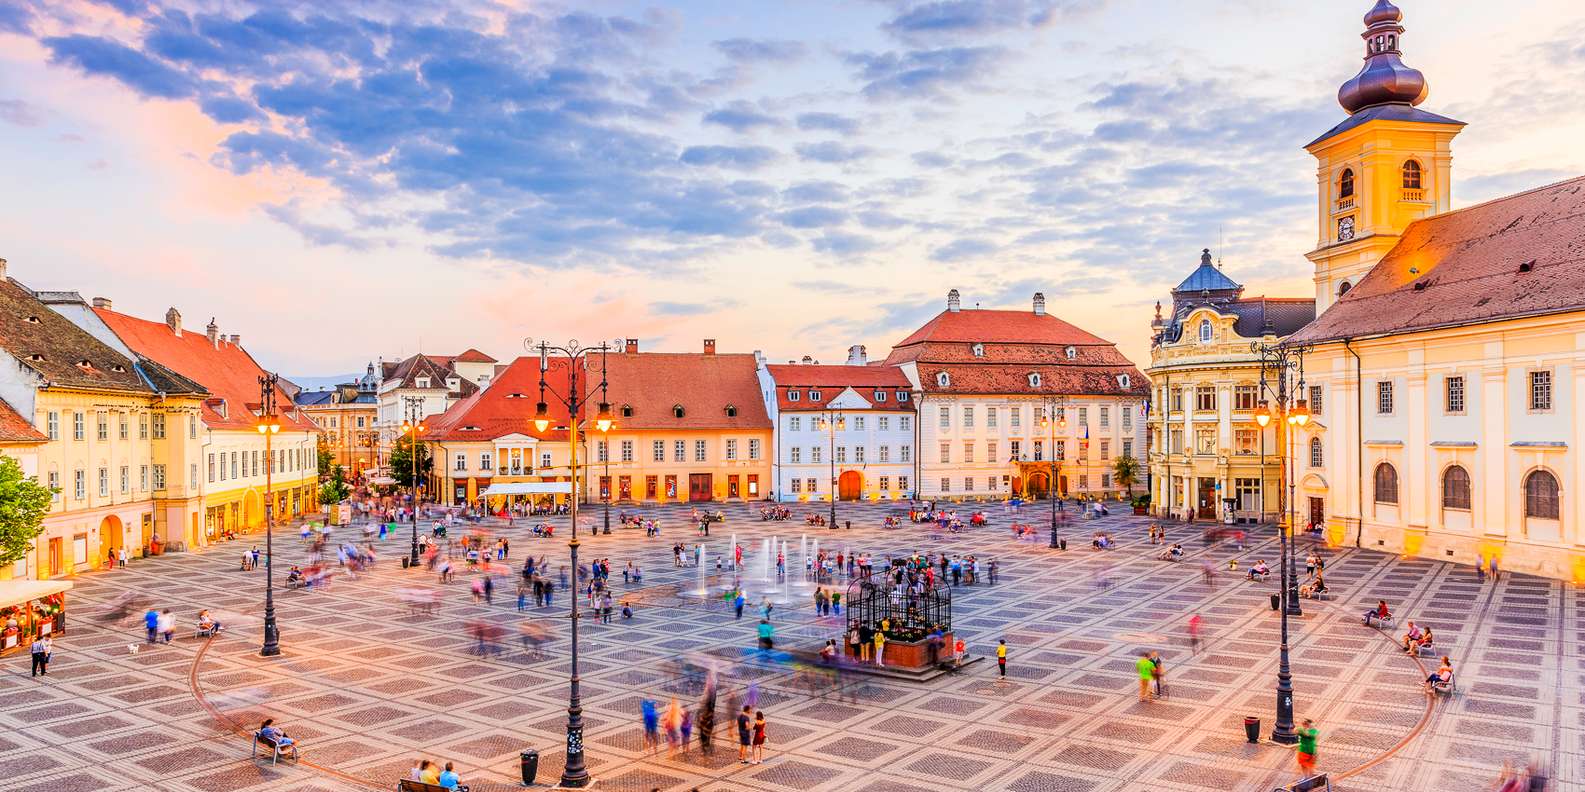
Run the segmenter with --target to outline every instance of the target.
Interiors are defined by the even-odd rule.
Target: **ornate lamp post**
[[[273,600],[273,516],[274,504],[272,488],[274,460],[272,438],[279,433],[281,426],[276,411],[276,393],[278,385],[278,374],[271,373],[258,378],[261,389],[261,409],[257,429],[265,438],[266,483],[265,502],[266,543],[266,594],[263,633],[263,644],[260,651],[261,656],[275,656],[280,654],[279,637]]]
[[[837,528],[836,500],[839,481],[836,470],[835,447],[835,432],[840,431],[845,431],[845,418],[838,412],[833,411],[825,414],[820,419],[820,429],[828,431],[828,455],[830,459],[831,476],[829,498],[829,529]]]
[[[412,534],[410,550],[410,566],[414,567],[418,565],[418,551],[417,533],[419,501],[420,501],[418,475],[420,447],[420,436],[427,431],[427,426],[420,420],[423,402],[423,397],[404,397],[407,409],[408,417],[401,426],[402,435],[410,437],[410,449],[412,480],[412,511],[411,518]]]
[[[546,398],[547,392],[567,408],[568,416],[570,460],[569,467],[572,491],[569,497],[571,512],[570,550],[571,566],[576,577],[579,542],[577,535],[578,497],[578,470],[577,453],[580,416],[597,389],[601,393],[594,427],[603,434],[612,429],[613,421],[607,396],[606,356],[612,347],[603,343],[597,347],[581,347],[575,339],[563,346],[552,346],[544,342],[535,345],[525,340],[525,345],[531,350],[537,349],[540,357],[540,394],[533,423],[538,432],[545,432],[552,425]],[[585,787],[592,781],[584,757],[583,725],[578,667],[578,627],[580,614],[575,594],[569,597],[571,629],[570,686],[565,761],[560,783],[561,787]],[[569,379],[566,394],[559,393],[547,383],[545,376],[552,351],[568,359]],[[600,381],[585,393],[579,383],[578,369],[587,366],[591,355],[598,353],[601,367]]]
[[[1058,459],[1056,440],[1056,429],[1066,427],[1065,412],[1066,398],[1051,397],[1044,400],[1043,404],[1044,414],[1041,420],[1041,427],[1048,431],[1048,441],[1047,452],[1050,456],[1051,470],[1048,485],[1048,496],[1050,512],[1050,548],[1057,550],[1060,546],[1058,531],[1057,502],[1059,495],[1058,487],[1060,463]],[[1060,418],[1057,414],[1058,408],[1064,410]]]
[[[1288,507],[1278,527],[1282,557],[1279,562],[1281,577],[1281,640],[1277,692],[1277,714],[1271,738],[1275,743],[1290,744],[1297,742],[1298,736],[1294,729],[1292,679],[1289,656],[1289,617],[1303,615],[1298,601],[1291,512],[1294,488],[1291,446],[1293,430],[1309,422],[1308,402],[1303,397],[1303,378],[1302,357],[1309,348],[1255,343],[1251,344],[1251,350],[1260,357],[1262,398],[1255,415],[1257,423],[1263,428],[1276,421],[1285,435],[1281,446],[1284,459],[1284,475],[1288,483]],[[1297,398],[1290,400],[1289,379],[1291,369],[1298,372]],[[1277,398],[1273,403],[1263,396],[1269,393]],[[1282,429],[1283,422],[1290,428]]]

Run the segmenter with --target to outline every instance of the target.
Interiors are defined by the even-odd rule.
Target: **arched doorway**
[[[1028,489],[1029,497],[1033,499],[1038,499],[1048,497],[1050,486],[1050,481],[1049,474],[1042,472],[1033,472],[1029,475],[1028,482]]]
[[[838,482],[839,499],[846,501],[858,500],[862,494],[863,480],[862,475],[859,471],[849,470],[840,474]]]
[[[257,491],[249,489],[245,494],[243,500],[243,510],[241,527],[249,529],[256,528],[262,525],[263,515],[262,500]]]
[[[1014,475],[1011,480],[1011,485],[1010,492],[1016,496],[1023,497],[1027,496],[1024,490],[1024,484],[1022,476]]]
[[[109,551],[119,551],[124,546],[124,527],[119,517],[112,515],[106,515],[102,520],[99,527],[99,553],[101,560],[106,557]]]

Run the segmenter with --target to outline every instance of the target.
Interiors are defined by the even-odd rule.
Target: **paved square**
[[[763,537],[818,539],[824,547],[886,555],[928,550],[998,560],[1000,583],[956,589],[953,621],[974,654],[990,654],[1000,637],[1011,646],[1009,680],[998,684],[992,662],[922,684],[850,672],[838,682],[751,653],[755,619],[737,620],[719,600],[689,596],[698,572],[672,566],[671,545],[697,542],[684,507],[653,508],[665,531],[656,539],[632,529],[584,540],[580,558],[610,557],[617,590],[638,603],[631,623],[581,622],[580,652],[589,763],[601,789],[664,790],[1267,790],[1296,776],[1290,749],[1243,741],[1243,716],[1259,716],[1267,733],[1274,714],[1278,629],[1268,601],[1278,584],[1249,582],[1222,570],[1214,586],[1202,580],[1201,562],[1276,560],[1275,532],[1255,529],[1246,548],[1202,547],[1197,530],[1172,524],[1168,536],[1190,551],[1186,563],[1157,562],[1141,517],[1069,523],[1065,553],[1011,538],[997,506],[994,525],[952,534],[914,525],[882,530],[880,506],[842,505],[851,531],[761,521],[751,507],[733,506],[708,539],[710,578],[734,531],[752,558]],[[473,602],[468,572],[444,586],[426,571],[400,569],[406,539],[377,543],[381,559],[372,575],[338,576],[328,590],[277,592],[284,655],[258,658],[263,575],[239,570],[234,557],[251,537],[209,551],[138,561],[126,570],[80,577],[69,599],[70,624],[46,681],[27,677],[27,656],[7,657],[0,682],[0,774],[6,789],[167,789],[171,790],[390,789],[418,756],[454,761],[474,790],[516,789],[518,750],[541,750],[540,785],[559,778],[567,692],[566,591],[558,591],[554,608],[517,613],[508,577],[490,605]],[[1320,768],[1342,775],[1333,788],[1347,791],[1486,790],[1504,761],[1549,761],[1560,789],[1582,788],[1578,592],[1555,582],[1518,576],[1481,584],[1467,568],[1346,548],[1324,552],[1335,601],[1305,603],[1291,640],[1297,715],[1314,718],[1322,731]],[[645,754],[638,710],[641,698],[692,700],[698,689],[676,660],[683,654],[722,664],[726,701],[753,684],[770,723],[766,764],[739,765],[727,727],[713,756]],[[1381,632],[1361,626],[1357,614],[1380,598],[1437,633],[1437,652],[1451,655],[1460,676],[1459,696],[1429,703],[1420,685],[1424,672]],[[99,620],[108,603],[129,590],[148,596],[188,625],[199,607],[213,608],[229,629],[208,645],[180,629],[173,645],[143,646],[140,627]],[[302,765],[255,762],[234,727],[252,728],[265,714],[276,718],[304,744]],[[841,629],[838,619],[817,619],[807,596],[776,609],[778,647],[812,648]],[[1137,702],[1131,661],[1151,647],[1166,657],[1168,699]],[[487,526],[511,539],[514,568],[529,552],[566,565],[565,539],[537,539],[521,524]],[[523,619],[545,623],[557,634],[536,660],[510,639]],[[499,623],[509,637],[497,653],[478,655],[465,623]],[[436,590],[442,605],[431,615],[409,613],[397,589]],[[278,533],[282,571],[307,557],[294,529]],[[1207,639],[1196,656],[1187,646],[1186,618],[1200,613]],[[1121,543],[1115,551],[1090,550],[1089,534],[1104,528]],[[622,585],[620,569],[631,559],[646,572],[643,585]]]

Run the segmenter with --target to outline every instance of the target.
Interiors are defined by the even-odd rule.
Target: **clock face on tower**
[[[1354,217],[1345,217],[1338,220],[1338,228],[1337,239],[1340,241],[1347,241],[1352,240],[1355,236]]]

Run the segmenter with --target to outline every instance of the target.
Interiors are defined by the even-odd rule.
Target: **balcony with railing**
[[[1353,210],[1356,205],[1356,198],[1352,196],[1348,197],[1337,199],[1335,203],[1334,213],[1338,213]]]
[[[1402,200],[1408,202],[1425,202],[1425,191],[1422,189],[1409,189],[1407,188],[1402,190]]]

